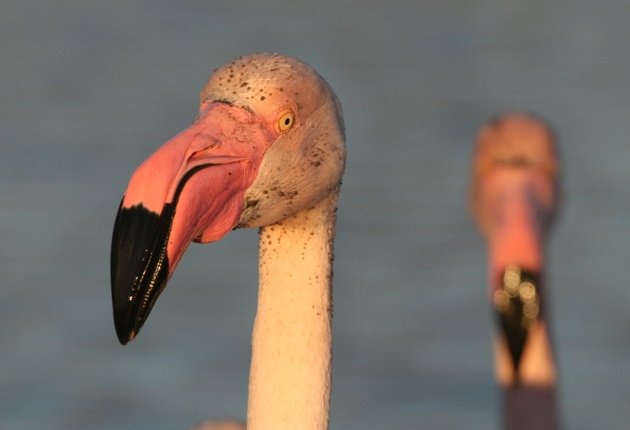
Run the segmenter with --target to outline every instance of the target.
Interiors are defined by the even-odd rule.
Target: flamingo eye
[[[285,132],[289,130],[294,124],[295,118],[294,113],[291,111],[287,111],[283,113],[282,113],[279,118],[277,123],[279,131],[281,132]]]

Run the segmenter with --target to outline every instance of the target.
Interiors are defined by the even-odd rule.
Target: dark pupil
[[[290,123],[290,118],[286,118],[284,122],[286,124],[284,125],[289,125]]]

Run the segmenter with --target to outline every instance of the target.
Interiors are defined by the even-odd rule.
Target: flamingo
[[[296,59],[276,54],[256,54],[239,58],[215,71],[201,93],[199,112],[194,124],[164,144],[133,173],[117,213],[112,240],[111,267],[114,322],[119,341],[124,345],[136,336],[191,240],[206,243],[219,240],[234,228],[259,227],[259,287],[257,311],[253,330],[247,420],[248,430],[288,429],[320,430],[328,427],[331,378],[331,287],[336,204],[345,163],[345,139],[341,106],[331,87],[308,65]]]
[[[473,216],[485,238],[488,246],[490,298],[497,316],[499,332],[494,341],[495,371],[498,382],[503,389],[505,402],[505,429],[558,429],[559,423],[556,402],[556,370],[550,338],[542,272],[545,264],[544,247],[558,204],[558,161],[554,135],[549,126],[539,118],[528,114],[508,113],[491,120],[480,129],[476,140],[471,195],[471,207]]]

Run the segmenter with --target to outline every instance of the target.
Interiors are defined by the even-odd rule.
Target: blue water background
[[[213,246],[192,245],[137,341],[120,347],[113,331],[109,287],[109,247],[115,212],[131,172],[152,150],[194,120],[198,93],[212,70],[235,57],[257,51],[279,51],[311,63],[333,85],[343,104],[347,129],[348,161],[338,213],[334,297],[334,379],[330,428],[335,429],[498,429],[499,397],[494,387],[490,335],[494,327],[486,297],[486,258],[483,244],[466,211],[472,141],[479,124],[503,109],[535,110],[554,124],[562,143],[565,204],[549,246],[548,276],[554,337],[560,366],[562,405],[568,430],[627,429],[630,421],[630,195],[630,8],[625,1],[341,1],[337,2],[153,1],[3,1],[0,7],[0,428],[6,430],[56,429],[135,430],[183,429],[206,418],[245,416],[251,326],[256,306],[256,231],[238,231]]]

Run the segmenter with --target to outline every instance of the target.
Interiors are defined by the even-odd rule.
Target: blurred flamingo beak
[[[218,240],[237,225],[242,211],[245,190],[254,182],[264,152],[271,144],[273,136],[251,111],[220,102],[202,105],[197,119],[194,124],[167,142],[145,161],[133,174],[119,208],[114,225],[111,253],[111,281],[114,322],[119,341],[124,345],[137,335],[187,247],[191,241],[210,242]]]

